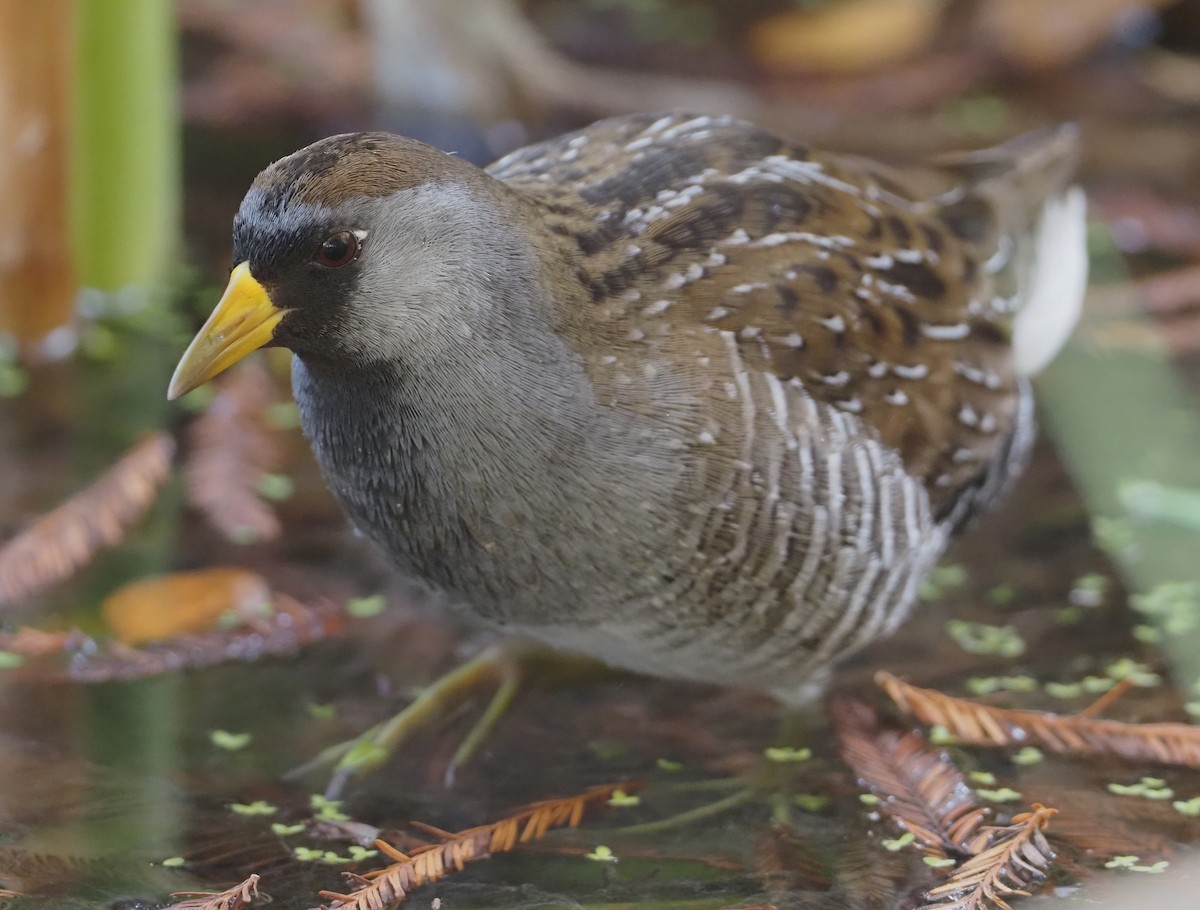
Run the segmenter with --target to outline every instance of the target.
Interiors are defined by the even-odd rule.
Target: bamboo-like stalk
[[[87,0],[75,3],[74,39],[76,64],[71,165],[71,217],[73,245],[80,284],[111,291],[130,284],[153,285],[161,281],[178,251],[181,202],[176,31],[174,5],[160,0]]]

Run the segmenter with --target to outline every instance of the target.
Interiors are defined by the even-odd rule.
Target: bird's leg
[[[471,759],[507,712],[519,694],[524,677],[524,666],[519,659],[510,659],[506,666],[502,667],[496,692],[485,710],[462,741],[449,762],[444,775],[444,782],[447,787],[453,786],[457,771]]]
[[[428,728],[460,707],[484,687],[494,686],[494,693],[485,710],[464,738],[448,764],[445,775],[447,786],[451,785],[457,771],[471,759],[513,704],[532,668],[578,671],[580,663],[586,664],[585,671],[592,672],[601,665],[555,652],[533,642],[508,640],[489,647],[424,688],[412,703],[390,719],[369,729],[355,739],[329,747],[310,761],[290,773],[289,777],[299,777],[319,768],[333,768],[326,795],[332,798],[338,794],[351,779],[369,774],[383,764],[396,749],[418,731]]]
[[[520,689],[523,673],[520,648],[507,643],[499,643],[488,647],[472,658],[426,686],[408,706],[389,719],[369,729],[355,739],[330,747],[295,773],[299,774],[316,767],[334,766],[326,795],[332,797],[338,795],[349,780],[371,773],[384,763],[395,750],[415,733],[432,725],[452,712],[485,686],[495,686],[495,694],[484,713],[465,738],[451,760],[446,773],[447,782],[451,782],[457,769],[469,759],[511,705]]]

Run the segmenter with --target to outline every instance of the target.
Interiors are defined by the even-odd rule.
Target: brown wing
[[[564,331],[576,320],[587,320],[589,338],[608,332],[606,349],[617,354],[634,343],[659,343],[685,361],[696,351],[702,363],[706,332],[735,332],[746,364],[801,383],[808,395],[854,414],[901,454],[909,471],[924,480],[939,514],[948,514],[962,493],[981,484],[990,465],[1006,458],[1020,408],[1020,381],[1014,371],[1009,330],[1015,299],[998,295],[996,275],[1007,275],[992,200],[957,187],[947,173],[927,170],[908,175],[790,145],[750,125],[730,119],[676,114],[611,120],[512,155],[489,170],[542,205],[550,231],[562,237],[593,306],[564,308]],[[922,194],[904,189],[909,175]]]

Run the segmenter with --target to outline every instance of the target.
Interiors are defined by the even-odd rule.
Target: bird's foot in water
[[[452,786],[456,774],[476,753],[511,707],[534,669],[539,679],[548,668],[559,671],[569,668],[572,673],[606,671],[604,666],[592,660],[563,654],[532,642],[508,640],[488,647],[472,658],[426,686],[408,706],[389,719],[369,729],[356,738],[327,748],[310,761],[292,771],[288,777],[300,777],[321,769],[330,769],[331,775],[325,794],[329,799],[338,797],[350,781],[367,775],[380,768],[397,749],[415,734],[431,727],[460,708],[487,687],[495,687],[490,702],[463,739],[447,765],[444,777],[447,786]]]

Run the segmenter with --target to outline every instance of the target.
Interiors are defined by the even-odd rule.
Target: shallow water
[[[347,786],[341,811],[400,845],[411,843],[413,819],[454,831],[500,818],[525,804],[619,781],[644,781],[638,804],[590,812],[580,830],[561,832],[419,890],[410,900],[444,906],[717,908],[768,903],[780,908],[909,907],[938,879],[914,847],[885,848],[899,830],[859,800],[863,789],[840,755],[828,712],[834,693],[863,699],[905,728],[870,678],[878,668],[954,695],[976,695],[996,705],[1074,713],[1086,707],[1109,678],[1132,672],[1141,680],[1104,715],[1133,722],[1187,721],[1200,707],[1200,587],[1196,536],[1200,513],[1179,490],[1200,490],[1194,351],[1178,341],[1189,331],[1186,311],[1166,337],[1185,370],[1179,375],[1148,328],[1127,282],[1187,261],[1178,250],[1117,254],[1100,226],[1093,248],[1093,293],[1083,329],[1039,384],[1044,432],[1034,462],[1012,497],[957,541],[911,623],[838,671],[826,699],[792,719],[759,695],[593,672],[533,681],[475,759],[446,787],[446,764],[483,704],[478,700],[411,741],[377,773]],[[0,612],[4,632],[25,624],[105,635],[99,605],[117,586],[153,573],[212,566],[243,566],[307,605],[385,594],[383,616],[344,619],[344,630],[297,652],[135,680],[86,683],[66,678],[91,660],[86,642],[68,659],[0,669],[0,886],[29,896],[0,899],[16,907],[156,907],[177,891],[222,889],[255,873],[278,907],[316,907],[319,889],[343,890],[342,869],[374,869],[377,857],[353,864],[312,860],[324,850],[347,856],[348,844],[271,829],[309,820],[327,772],[288,777],[289,771],[397,711],[422,686],[492,640],[413,596],[348,528],[320,483],[304,443],[294,430],[277,433],[294,494],[276,505],[285,532],[276,542],[229,543],[188,506],[178,473],[134,532],[71,580]],[[146,431],[166,427],[184,443],[191,412],[163,400],[168,374],[195,323],[215,300],[227,250],[227,224],[245,186],[263,163],[340,124],[268,121],[253,127],[192,126],[185,137],[190,257],[199,272],[150,300],[94,296],[76,357],[30,371],[28,390],[0,401],[0,540],[6,538],[97,476]],[[978,790],[1019,795],[991,806],[1000,822],[1036,802],[1061,809],[1047,832],[1058,857],[1047,893],[1019,906],[1127,905],[1105,890],[1144,882],[1167,888],[1189,880],[1187,844],[1200,839],[1200,821],[1172,805],[1200,796],[1200,772],[1109,759],[1048,756],[1032,765],[1013,761],[1019,751],[950,746],[947,753]],[[1200,188],[1162,137],[1194,143],[1196,126],[1180,114],[1130,121],[1137,100],[1096,90],[1091,71],[1051,85],[1050,109],[1090,118],[1086,181],[1092,193],[1147,192],[1196,210]],[[1022,653],[987,653],[979,626],[1009,628]],[[1181,584],[1166,610],[1133,609],[1130,594],[1164,593],[1163,584]],[[1172,799],[1114,794],[1145,777],[1161,779]],[[1136,856],[1142,868],[1168,859],[1164,872],[1105,870],[1113,856]],[[845,133],[895,147],[890,130],[851,122]],[[810,748],[804,761],[770,761],[763,752],[774,745]],[[275,401],[287,402],[286,363],[270,357]],[[1130,496],[1135,480],[1171,486],[1159,499]],[[1045,113],[1036,83],[1010,106]],[[236,751],[214,742],[214,730],[249,737]],[[1020,691],[979,692],[1001,678]],[[1107,79],[1131,79],[1116,60]]]

